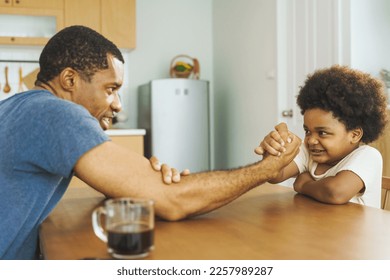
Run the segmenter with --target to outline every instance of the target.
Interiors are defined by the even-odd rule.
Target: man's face
[[[79,83],[76,92],[73,94],[72,101],[85,107],[99,122],[103,130],[108,129],[112,120],[116,113],[120,111],[122,107],[119,97],[118,92],[123,83],[124,65],[121,61],[109,54],[107,57],[109,68],[96,72],[92,77],[91,81],[89,82],[79,79]]]

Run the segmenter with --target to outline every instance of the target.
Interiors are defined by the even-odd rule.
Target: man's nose
[[[114,93],[114,99],[112,103],[111,102],[111,107],[114,112],[120,112],[122,109],[122,105],[120,96],[118,92]]]

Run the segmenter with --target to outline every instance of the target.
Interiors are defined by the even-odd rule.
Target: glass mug
[[[142,199],[122,198],[108,199],[104,205],[95,209],[92,214],[92,223],[95,234],[103,241],[107,243],[108,251],[114,258],[121,259],[133,259],[146,257],[150,251],[154,249],[154,203],[152,200]],[[102,224],[102,218],[104,215],[105,219],[104,227]]]

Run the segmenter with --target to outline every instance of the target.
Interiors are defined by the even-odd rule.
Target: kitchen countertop
[[[138,136],[142,135],[142,136],[146,134],[146,130],[144,129],[110,129],[105,131],[107,135],[112,136]]]

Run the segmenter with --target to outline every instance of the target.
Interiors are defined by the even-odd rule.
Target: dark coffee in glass
[[[141,255],[149,252],[152,247],[153,249],[154,239],[154,234],[153,230],[148,225],[142,224],[123,224],[121,225],[115,225],[107,230],[108,244],[112,254],[127,255]]]
[[[106,201],[104,206],[99,207],[95,209],[92,215],[92,223],[95,234],[102,240],[107,243],[108,251],[114,258],[123,259],[145,258],[154,247],[154,205],[153,201],[149,200],[126,198],[118,198],[116,199],[110,199]],[[104,219],[105,223],[101,223]]]

